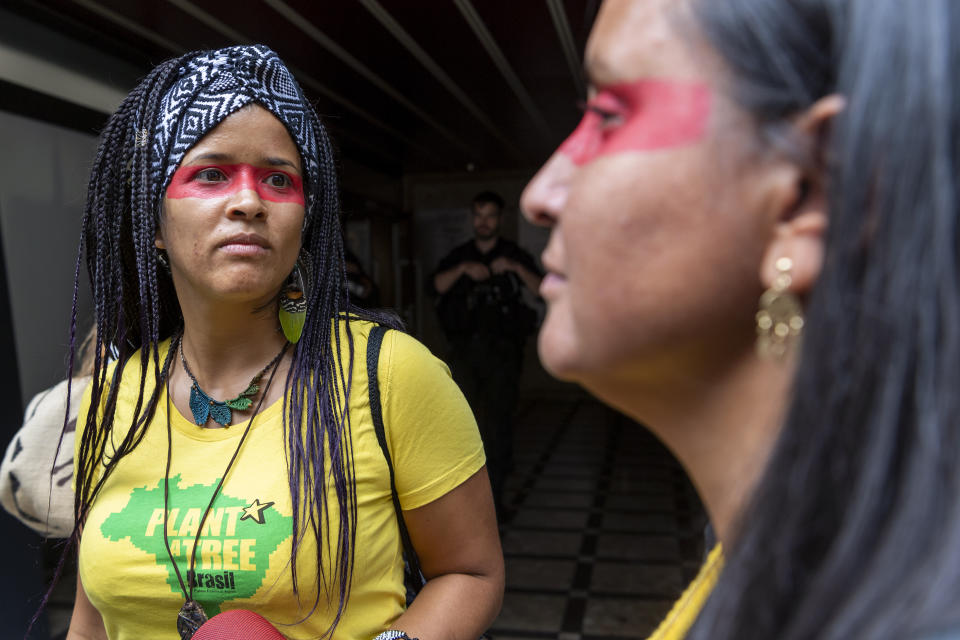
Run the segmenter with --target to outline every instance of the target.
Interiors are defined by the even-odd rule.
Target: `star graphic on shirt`
[[[258,524],[263,524],[264,520],[263,511],[272,506],[275,502],[260,503],[259,499],[255,499],[249,506],[243,508],[243,514],[240,518],[240,522],[247,519],[252,519]]]

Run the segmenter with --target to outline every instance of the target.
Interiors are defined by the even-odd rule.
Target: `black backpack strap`
[[[369,332],[367,347],[367,371],[369,386],[369,403],[374,427],[378,442],[388,466],[392,498],[403,548],[409,571],[418,583],[416,586],[417,592],[422,584],[422,576],[418,558],[414,549],[403,517],[398,494],[396,489],[394,469],[386,438],[383,419],[378,378],[378,370],[379,356],[383,338],[388,328],[378,325]]]

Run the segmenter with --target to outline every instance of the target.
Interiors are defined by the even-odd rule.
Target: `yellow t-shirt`
[[[317,638],[328,628],[339,600],[329,557],[336,554],[338,533],[324,534],[331,544],[324,551],[323,565],[331,594],[322,589],[316,609],[316,546],[313,532],[308,530],[297,553],[299,598],[293,594],[291,578],[292,507],[285,458],[281,399],[259,413],[206,519],[197,549],[194,597],[211,616],[225,609],[248,608],[266,617],[288,638]],[[177,639],[176,619],[184,598],[164,543],[164,470],[167,454],[167,405],[165,393],[141,443],[121,461],[104,485],[87,518],[80,545],[79,572],[88,597],[102,615],[109,638],[121,640]],[[401,503],[405,510],[421,507],[445,495],[479,470],[486,460],[473,415],[445,365],[414,339],[398,331],[389,331],[384,338],[378,371],[385,427]],[[401,547],[385,459],[378,445],[370,414],[365,357],[370,323],[350,322],[355,346],[352,386],[349,398],[357,509],[354,569],[349,600],[334,637],[364,640],[384,631],[405,608]],[[171,551],[186,583],[190,550],[210,498],[243,433],[245,422],[226,429],[201,428],[182,416],[171,403],[172,454],[167,532]],[[115,420],[117,438],[127,427],[138,392],[139,358],[132,359],[125,370]],[[330,524],[340,520],[333,487],[327,489]],[[77,426],[82,429],[90,397],[85,399]],[[169,347],[168,340],[161,345],[161,358]],[[147,394],[154,383],[148,375]]]
[[[647,640],[683,640],[687,634],[706,602],[715,585],[723,565],[723,558],[721,545],[717,544],[708,555],[697,575],[673,606],[665,618],[654,632],[649,636]]]

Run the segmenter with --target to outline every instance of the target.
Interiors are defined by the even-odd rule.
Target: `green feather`
[[[284,334],[288,341],[295,344],[300,339],[305,321],[305,312],[292,313],[285,310],[281,307],[278,314],[281,326]]]

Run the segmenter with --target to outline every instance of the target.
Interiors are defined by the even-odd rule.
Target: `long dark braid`
[[[98,332],[88,414],[80,432],[76,465],[75,531],[68,544],[77,545],[79,530],[103,484],[116,465],[140,443],[155,412],[163,385],[155,383],[149,397],[144,397],[149,373],[154,381],[165,379],[171,365],[171,352],[161,364],[158,344],[182,324],[182,316],[170,276],[159,266],[154,241],[160,218],[162,193],[152,185],[150,138],[163,97],[177,79],[180,68],[194,53],[160,64],[130,93],[104,129],[90,179],[76,272],[69,372],[72,376],[77,294],[81,259],[85,258],[94,300]],[[312,256],[311,288],[307,295],[308,307],[302,337],[294,351],[284,399],[284,433],[288,448],[288,478],[294,510],[291,567],[294,592],[299,593],[296,557],[304,536],[310,533],[317,541],[317,607],[321,591],[339,600],[336,617],[324,635],[331,636],[342,615],[350,591],[357,519],[351,431],[348,404],[354,353],[350,319],[367,319],[398,328],[399,323],[392,314],[362,311],[349,303],[340,220],[338,184],[334,148],[319,118],[311,109],[320,165],[319,179],[307,185],[313,193],[302,245]],[[118,391],[126,364],[135,353],[140,353],[139,392],[131,423],[114,425]],[[332,477],[340,516],[338,522],[331,524],[326,499],[328,474]],[[333,575],[325,575],[322,555],[329,552],[336,558]],[[110,350],[118,363],[108,384],[105,351]],[[347,345],[343,344],[334,319],[344,320]],[[331,551],[323,531],[337,535],[337,548]],[[331,469],[325,468],[324,451],[329,452]],[[345,345],[349,355],[345,364],[340,356]],[[113,443],[117,434],[123,435],[115,449]]]
[[[160,202],[154,202],[149,187],[149,159],[145,139],[157,114],[160,98],[175,78],[182,60],[174,59],[159,65],[130,93],[106,125],[91,173],[83,221],[80,253],[85,259],[94,299],[97,329],[94,374],[91,384],[91,408],[103,406],[102,415],[89,410],[80,438],[75,466],[77,500],[75,506],[75,521],[82,523],[98,491],[117,463],[139,443],[154,412],[162,388],[156,384],[145,406],[143,394],[148,371],[148,357],[152,352],[154,378],[160,375],[158,342],[179,324],[179,307],[168,278],[162,286],[158,279],[156,251],[153,246]],[[132,421],[115,450],[105,457],[106,444],[111,438],[119,385],[106,383],[107,369],[103,354],[110,349],[118,361],[113,378],[118,383],[131,354],[141,351],[140,390]],[[75,333],[71,334],[71,353],[75,343]]]
[[[308,296],[308,322],[297,345],[294,363],[289,370],[287,382],[290,392],[285,398],[284,420],[288,424],[303,424],[303,432],[287,439],[288,476],[293,504],[294,556],[306,531],[311,530],[319,543],[323,529],[333,532],[325,499],[326,489],[324,479],[329,473],[333,478],[340,517],[336,555],[338,560],[332,577],[325,575],[322,563],[318,567],[318,594],[325,590],[329,601],[335,582],[339,598],[339,606],[330,633],[339,621],[348,596],[353,567],[353,543],[356,526],[356,504],[353,474],[349,411],[339,409],[344,406],[350,386],[349,374],[345,375],[342,359],[332,357],[332,353],[342,353],[340,332],[335,329],[331,345],[330,319],[341,317],[347,306],[346,276],[339,220],[339,197],[333,150],[322,123],[313,115],[317,133],[321,188],[314,199],[314,211],[304,239],[304,247],[311,253],[311,280],[317,284]],[[346,322],[349,359],[346,372],[352,372],[354,352],[350,324]],[[329,450],[331,469],[325,469],[324,447]],[[292,578],[294,589],[298,590],[298,577],[293,563]],[[312,476],[313,481],[302,483],[304,495],[300,495],[300,478]],[[302,398],[308,398],[307,406],[303,406]]]

